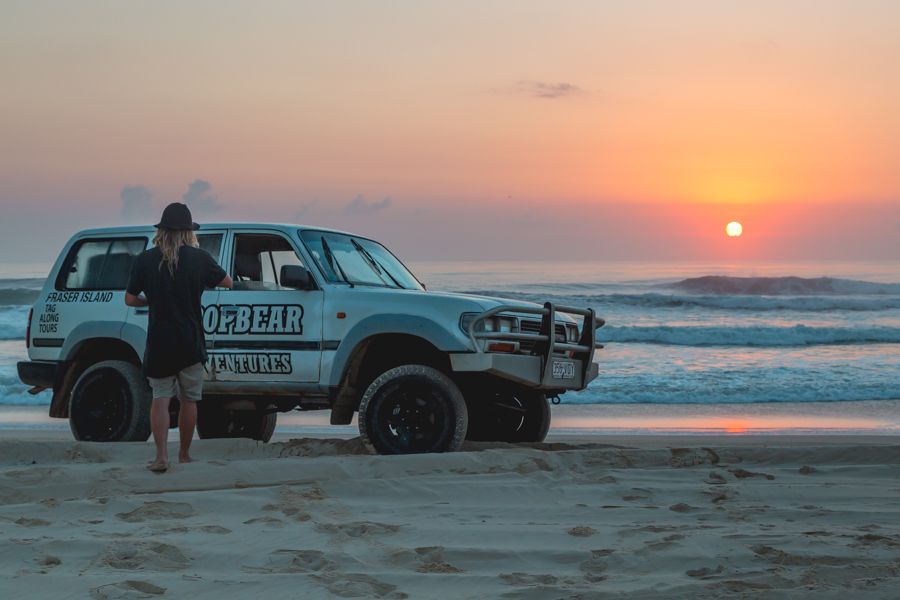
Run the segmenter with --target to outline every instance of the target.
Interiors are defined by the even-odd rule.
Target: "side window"
[[[67,290],[92,290],[117,291],[126,289],[135,257],[145,250],[147,242],[146,238],[91,240],[80,242],[72,250],[57,281],[57,288]]]
[[[234,281],[234,290],[274,290],[291,289],[281,287],[279,279],[282,265],[295,265],[304,266],[302,261],[288,241],[280,235],[264,234],[237,234],[235,238],[235,251],[232,270]]]
[[[204,250],[217,260],[219,259],[222,244],[223,236],[222,234],[200,234],[197,236],[200,249]]]

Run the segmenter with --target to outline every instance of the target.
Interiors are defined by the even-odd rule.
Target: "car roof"
[[[205,231],[210,231],[226,229],[268,229],[284,231],[310,230],[350,235],[356,235],[349,232],[329,228],[314,226],[306,226],[298,224],[276,223],[236,222],[222,222],[220,223],[203,223],[197,233],[201,234]],[[82,229],[77,235],[85,236],[118,235],[122,234],[139,233],[143,234],[156,232],[156,228],[151,225],[134,225],[130,226],[123,226]]]

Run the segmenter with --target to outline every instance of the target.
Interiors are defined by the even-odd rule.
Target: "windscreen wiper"
[[[325,257],[333,272],[335,271],[335,267],[345,282],[353,289],[354,285],[346,275],[340,264],[334,256],[324,236],[321,236],[320,239]]]
[[[384,280],[382,274],[387,275],[397,288],[404,289],[403,287],[393,275],[382,265],[358,242],[355,239],[351,238],[351,242],[357,250],[364,258],[371,268]]]

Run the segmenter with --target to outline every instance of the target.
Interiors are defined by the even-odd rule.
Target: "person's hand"
[[[134,295],[126,292],[125,297],[125,305],[132,307],[146,307],[148,304],[148,300],[143,294],[139,295]]]

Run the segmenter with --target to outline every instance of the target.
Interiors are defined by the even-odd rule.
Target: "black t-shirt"
[[[157,378],[171,376],[190,366],[207,360],[205,337],[202,325],[201,295],[205,289],[215,287],[225,278],[226,273],[206,251],[184,245],[180,250],[178,266],[173,279],[166,264],[161,265],[162,253],[157,247],[140,254],[135,261],[127,288],[128,293],[138,295],[143,292],[149,301],[149,319],[146,348],[143,365],[145,376]]]

